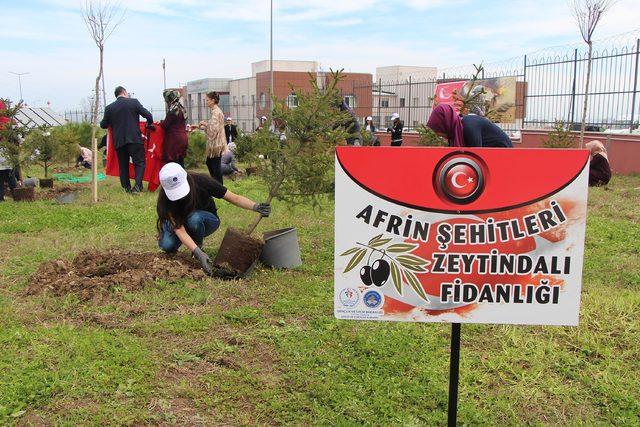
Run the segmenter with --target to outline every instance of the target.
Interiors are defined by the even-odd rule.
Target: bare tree
[[[105,42],[119,25],[124,21],[125,11],[120,7],[120,3],[109,0],[86,0],[82,12],[83,19],[86,25],[91,37],[99,50],[99,72],[95,81],[95,86],[92,113],[92,171],[93,179],[92,190],[94,203],[98,201],[98,196],[97,171],[98,165],[97,158],[97,141],[96,137],[97,129],[98,114],[100,103],[100,82],[103,76],[104,52]]]
[[[609,9],[615,4],[616,0],[570,0],[569,6],[578,26],[584,41],[588,46],[587,71],[585,87],[579,144],[581,149],[584,145],[584,136],[588,104],[589,87],[590,83],[592,62],[593,35],[602,18]]]

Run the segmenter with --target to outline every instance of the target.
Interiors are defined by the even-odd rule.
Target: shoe
[[[138,195],[143,192],[142,188],[140,188],[136,186],[134,186],[131,190],[131,194],[136,194]]]

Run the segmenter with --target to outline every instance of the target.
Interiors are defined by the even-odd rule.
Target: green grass
[[[22,293],[30,275],[45,259],[69,258],[85,248],[155,250],[155,194],[132,197],[122,193],[111,177],[101,187],[101,203],[92,206],[86,189],[77,204],[64,206],[42,201],[24,204],[0,203],[0,398],[0,424],[122,425],[147,424],[444,425],[446,418],[448,375],[449,326],[443,325],[336,321],[332,315],[333,202],[326,200],[319,211],[306,206],[291,208],[275,201],[273,217],[261,223],[261,230],[297,226],[305,265],[292,271],[255,270],[247,280],[230,283],[209,278],[201,282],[184,280],[177,284],[163,282],[139,292],[115,292],[102,300],[83,302],[76,297],[26,296]],[[578,328],[463,325],[458,422],[470,425],[604,425],[640,425],[640,177],[615,177],[610,187],[590,190],[583,292],[580,324]],[[247,225],[254,215],[219,202],[222,227]],[[257,180],[227,182],[231,190],[259,200],[264,194]],[[213,256],[223,234],[222,229],[206,240],[206,248]]]

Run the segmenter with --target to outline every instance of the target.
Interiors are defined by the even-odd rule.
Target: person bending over
[[[589,186],[602,186],[608,184],[612,175],[608,158],[607,152],[603,144],[598,139],[585,144],[585,147],[590,150]]]
[[[433,110],[426,125],[430,128],[437,134],[448,140],[450,147],[493,147],[512,148],[513,146],[511,141],[507,134],[499,127],[488,119],[479,115],[469,114],[462,117],[456,112],[452,106],[445,104],[439,104]]]
[[[234,194],[213,178],[204,174],[188,173],[178,164],[172,162],[165,165],[159,172],[161,188],[158,195],[157,206],[157,218],[158,242],[160,249],[168,253],[175,253],[181,245],[185,245],[192,253],[207,274],[212,274],[212,261],[202,248],[204,238],[217,230],[220,224],[220,220],[217,211],[216,205],[212,198],[223,199],[241,208],[255,211],[266,217],[271,214],[271,205],[264,203],[257,203],[243,196]]]

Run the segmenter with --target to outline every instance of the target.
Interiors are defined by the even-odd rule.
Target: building
[[[389,127],[391,122],[390,117],[395,111],[399,114],[405,125],[405,130],[414,130],[420,123],[424,123],[431,110],[437,77],[437,67],[426,67],[393,65],[393,66],[376,67],[376,78],[372,90],[372,115],[374,122],[382,129]],[[424,84],[415,85],[419,82]]]
[[[271,107],[270,84],[270,65],[269,60],[256,62],[251,65],[252,73],[251,77],[233,80],[229,84],[230,113],[240,129],[246,132],[254,130],[257,126],[261,116],[268,116]],[[310,75],[315,77],[317,84],[321,87],[326,87],[328,79],[328,74],[320,70],[317,61],[286,61],[278,60],[273,62],[273,94],[277,99],[285,100],[290,108],[296,108],[297,100],[292,88],[310,92],[311,88]],[[371,90],[372,80],[372,75],[367,73],[345,73],[338,86],[348,105],[352,107],[358,116],[363,118],[371,114],[372,96]]]
[[[220,94],[220,101],[219,105],[225,115],[230,115],[230,103],[229,99],[230,87],[230,83],[233,79],[225,78],[205,78],[203,79],[188,82],[186,86],[186,100],[189,119],[189,123],[198,123],[203,120],[208,120],[210,116],[205,100],[207,92],[215,91]]]

